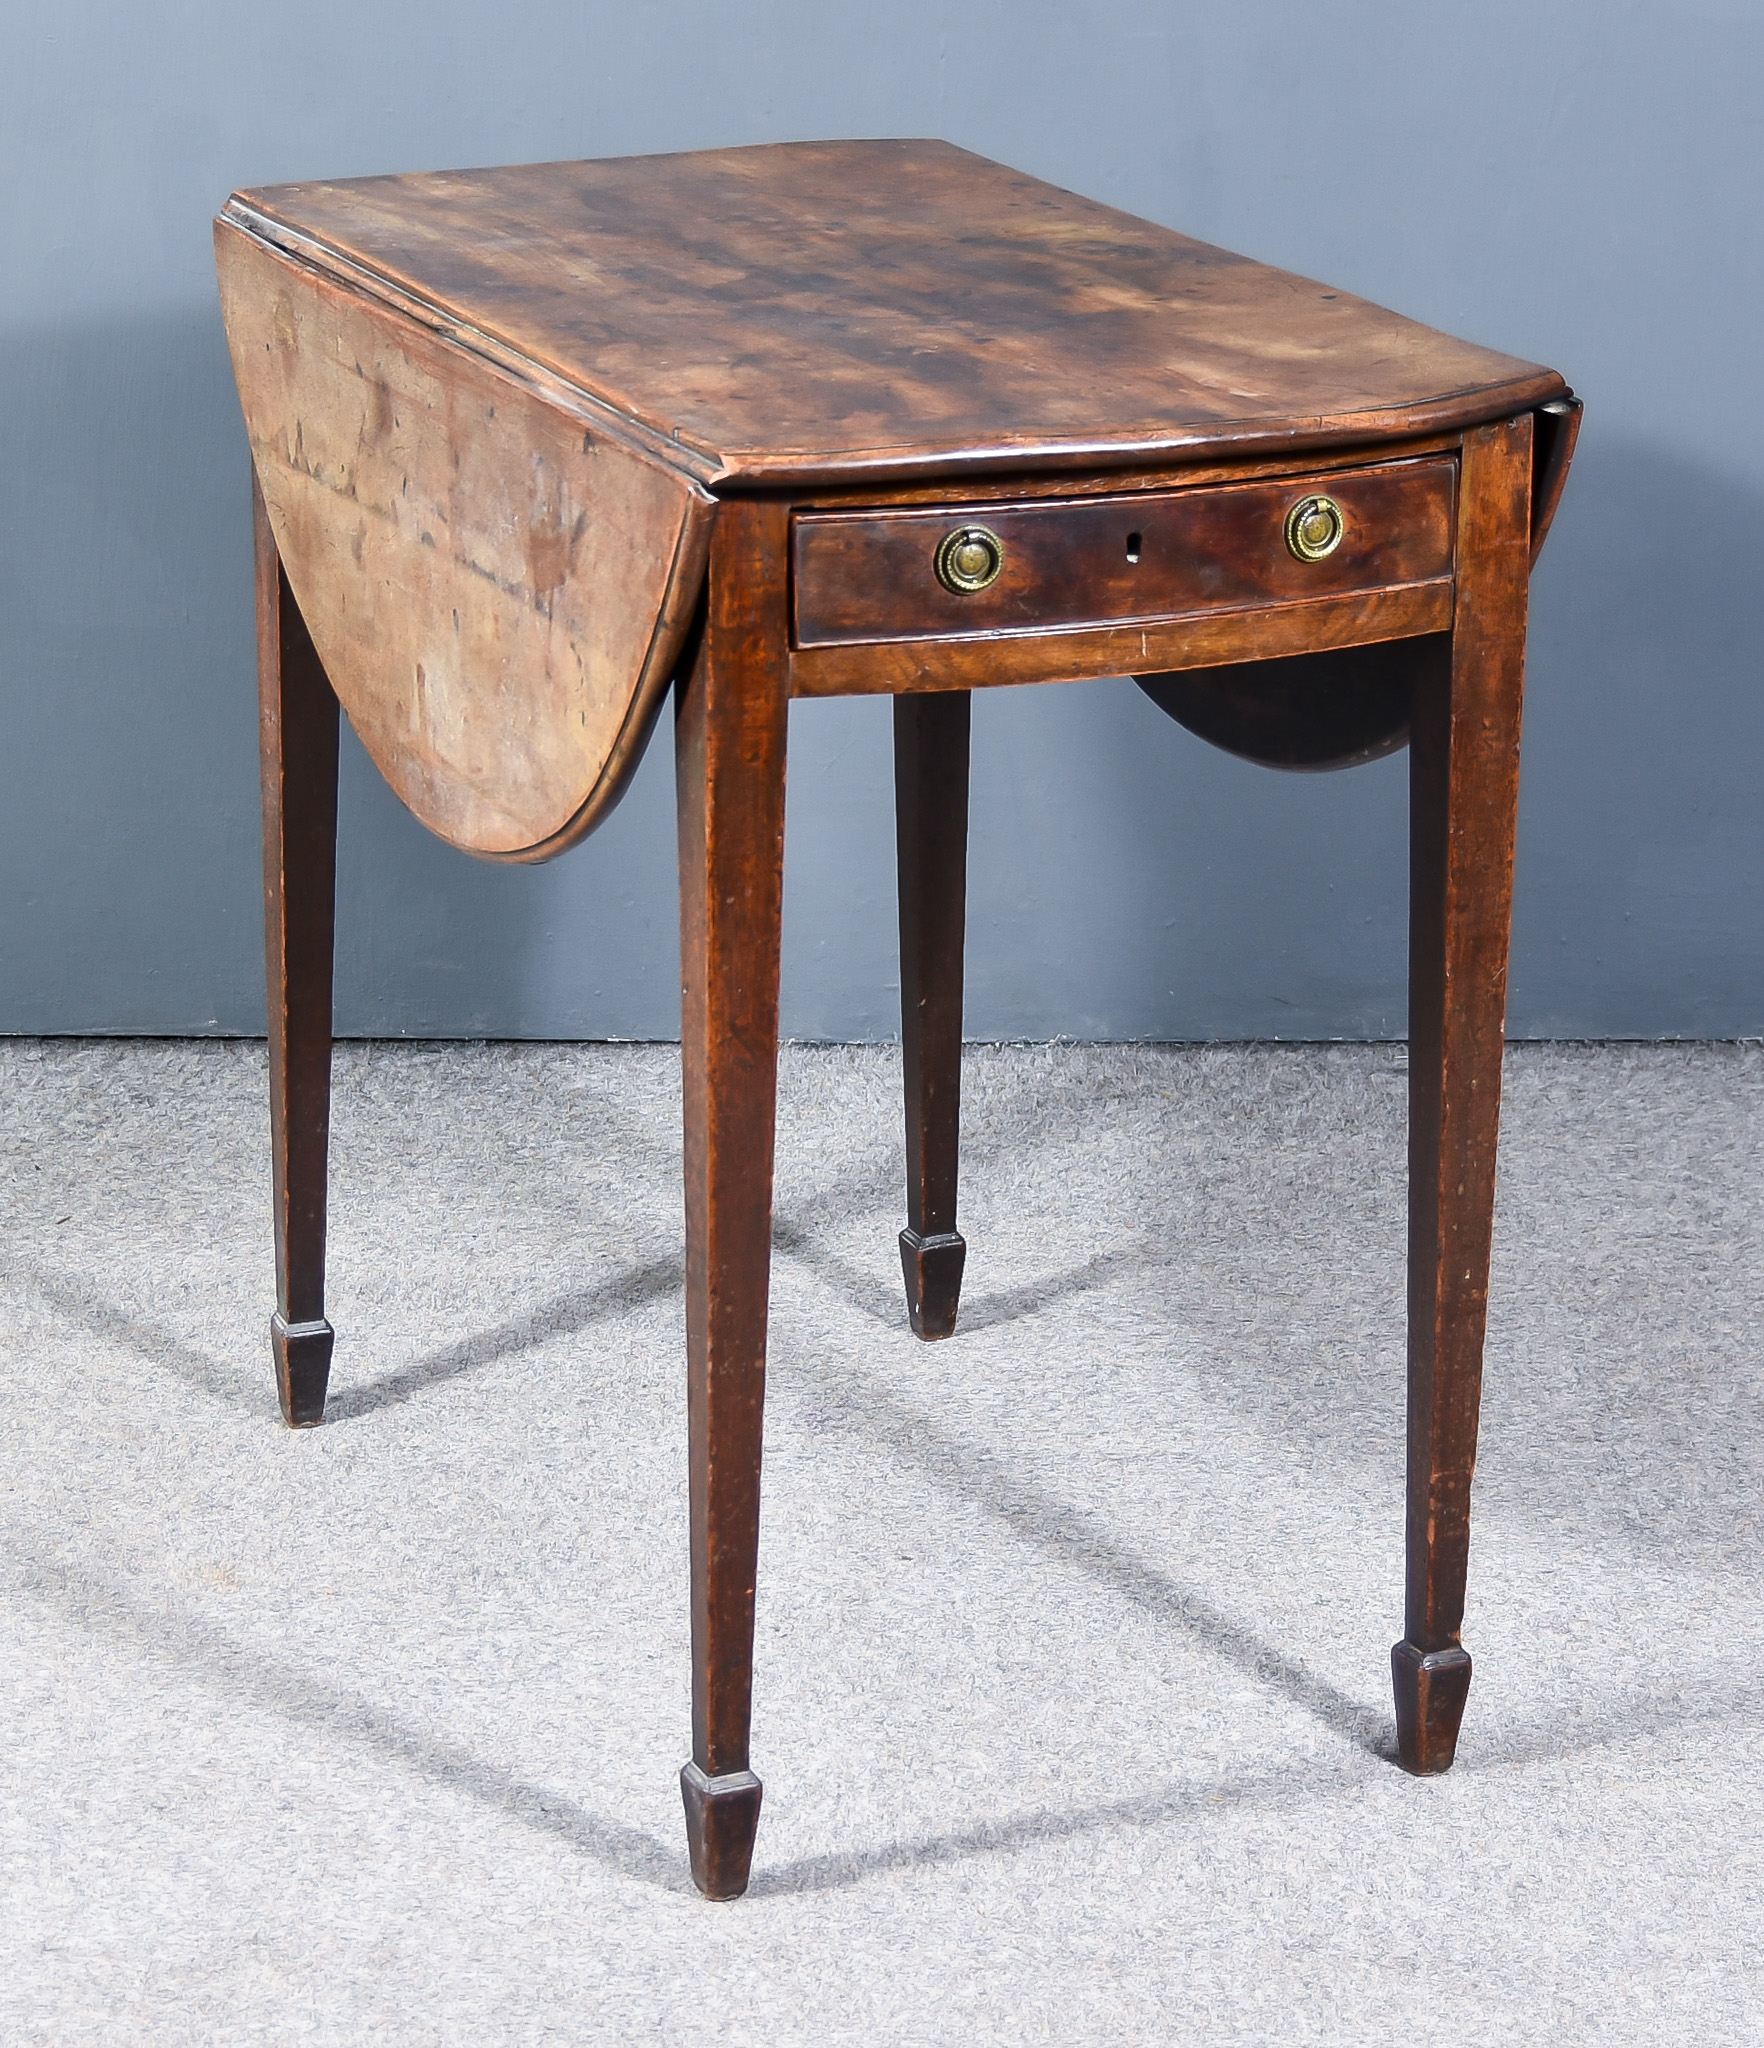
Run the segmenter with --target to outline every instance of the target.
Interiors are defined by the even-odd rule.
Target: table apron
[[[790,656],[790,695],[796,697],[890,694],[1089,679],[1206,667],[1335,649],[1449,631],[1453,622],[1453,578],[1444,576],[1387,589],[1234,610],[1214,610],[1146,623],[925,640],[854,643],[794,649]]]

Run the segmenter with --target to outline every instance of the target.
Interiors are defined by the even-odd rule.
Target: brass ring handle
[[[1303,498],[1289,510],[1285,524],[1285,541],[1293,556],[1304,563],[1323,560],[1338,547],[1346,529],[1340,506],[1330,497],[1319,494]]]
[[[962,525],[949,532],[938,545],[934,560],[937,577],[945,588],[958,596],[983,591],[998,579],[1003,567],[1004,547],[998,536],[989,529],[978,525]]]

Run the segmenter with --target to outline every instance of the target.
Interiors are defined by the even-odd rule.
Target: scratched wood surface
[[[1026,471],[1210,451],[1265,451],[1456,429],[1541,404],[1567,391],[1555,372],[1444,335],[1348,294],[1192,240],[937,141],[812,143],[282,186],[236,196],[230,216],[403,303],[478,349],[543,367],[720,484],[829,481],[1007,466]]]
[[[224,314],[251,448],[276,547],[329,679],[368,751],[409,809],[447,841],[492,858],[541,859],[579,840],[618,796],[669,681],[701,587],[713,502],[689,476],[605,429],[557,394],[539,391],[395,310],[351,292],[222,220],[216,238]]]

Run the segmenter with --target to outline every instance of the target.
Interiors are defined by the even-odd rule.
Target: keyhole
[[[1137,564],[1140,560],[1142,539],[1142,534],[1136,531],[1128,534],[1126,542],[1126,557],[1129,562]]]

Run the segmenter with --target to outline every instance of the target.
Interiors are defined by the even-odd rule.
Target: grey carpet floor
[[[1749,1047],[1521,1048],[1511,1053],[1468,1624],[1477,1671],[1457,1769],[1423,1784],[1392,1764],[1387,1650],[1400,1625],[1404,1076],[1392,1048],[973,1048],[965,1068],[967,1305],[955,1340],[922,1347],[904,1329],[896,1261],[898,1057],[883,1049],[792,1049],[784,1060],[754,1746],[767,1797],[749,1897],[710,1907],[688,1885],[675,1777],[688,1741],[677,1055],[662,1047],[349,1047],[338,1054],[332,1314],[339,1331],[330,1423],[298,1436],[277,1424],[263,1327],[271,1298],[262,1049],[238,1044],[11,1044],[0,1048],[0,1858],[0,2040],[23,2043],[1755,2043],[1764,1929],[1764,1623],[1758,1600],[1764,1467],[1764,1051]]]

